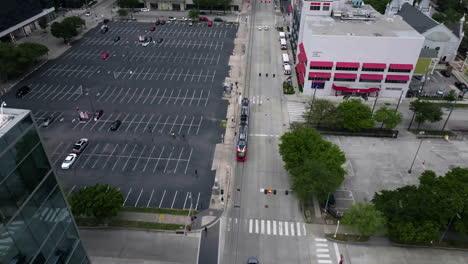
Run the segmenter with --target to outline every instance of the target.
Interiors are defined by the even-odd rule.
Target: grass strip
[[[135,221],[119,220],[115,219],[111,220],[107,226],[113,227],[132,228],[148,229],[159,230],[175,230],[184,229],[184,225],[173,224],[161,223],[145,222]],[[80,227],[106,227],[100,223],[94,218],[75,218],[76,223]]]
[[[335,238],[334,234],[325,234],[325,237],[335,240],[347,242],[366,242],[369,240],[369,236],[360,235],[350,234],[344,235],[346,234],[337,234]]]
[[[123,207],[121,211],[130,212],[152,213],[157,214],[162,214],[181,215],[188,216],[190,210],[165,209],[167,208],[154,208],[134,207]],[[197,210],[191,210],[190,215],[195,215],[199,213]]]

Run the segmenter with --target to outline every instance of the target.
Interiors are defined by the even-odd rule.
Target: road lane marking
[[[328,240],[321,238],[315,238],[315,241],[318,242],[325,242]]]
[[[320,248],[316,249],[316,251],[317,253],[322,252],[329,252],[329,249],[327,248]]]
[[[281,221],[278,222],[279,234],[281,236],[283,236],[283,232],[282,223]]]
[[[288,222],[284,222],[285,231],[285,235],[288,236],[289,236],[288,226]]]
[[[318,259],[318,263],[325,263],[323,264],[328,263],[332,263],[332,261],[330,260],[326,260]]]
[[[333,243],[334,245],[335,252],[337,260],[337,263],[341,262],[340,261],[341,255],[339,251],[337,243]]]
[[[255,219],[255,233],[257,233],[258,235],[259,231],[258,219]]]
[[[294,225],[294,223],[291,223],[291,236],[295,236]]]
[[[276,226],[276,221],[273,221],[272,228],[273,226],[273,235],[277,235]]]
[[[296,224],[297,229],[296,227],[297,233],[298,234],[296,235],[301,236],[301,232],[300,229],[301,231],[300,224],[298,221]]]
[[[316,243],[316,246],[319,247],[328,247],[328,244],[322,243]]]
[[[330,255],[328,254],[317,254],[317,257],[320,258],[330,258]]]
[[[261,234],[264,234],[265,231],[264,220],[261,220]]]
[[[253,219],[249,219],[249,233],[252,233],[253,229]]]

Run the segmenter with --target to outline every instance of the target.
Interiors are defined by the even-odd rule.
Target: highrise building
[[[29,110],[1,108],[0,117],[0,263],[4,264],[39,263],[71,263],[85,264],[90,262],[81,242],[76,225],[63,192],[57,181],[53,168],[45,152],[34,121]]]

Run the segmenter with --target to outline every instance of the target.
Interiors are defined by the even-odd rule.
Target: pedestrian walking
[[[206,226],[204,227],[205,235],[206,237],[207,235],[208,230]]]
[[[152,131],[152,127],[150,125],[148,128],[148,132],[151,133]]]
[[[171,134],[174,139],[175,139],[175,133],[173,131]]]
[[[185,134],[182,134],[182,137],[185,141]]]
[[[198,172],[195,168],[195,175],[198,175]]]

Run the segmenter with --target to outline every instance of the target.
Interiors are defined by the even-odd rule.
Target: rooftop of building
[[[26,116],[29,114],[30,110],[19,109],[9,108],[3,107],[0,111],[0,138],[4,135],[20,121]]]
[[[310,31],[312,35],[343,36],[347,35],[350,36],[377,37],[410,38],[421,38],[423,37],[399,16],[386,16],[382,15],[376,11],[369,5],[364,5],[360,8],[354,8],[350,5],[346,5],[345,7],[337,10],[333,10],[332,16],[306,16],[305,23],[306,30]]]
[[[404,4],[403,4],[400,10],[397,14],[400,16],[409,24],[416,30],[420,33],[423,33],[432,28],[438,25],[439,25],[439,23],[433,19],[423,13],[415,7],[407,3],[406,3]]]

